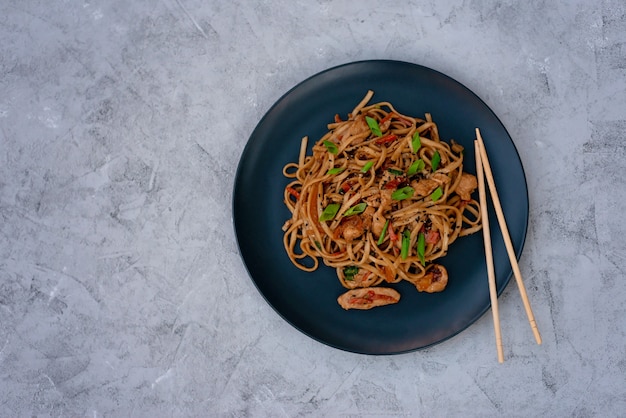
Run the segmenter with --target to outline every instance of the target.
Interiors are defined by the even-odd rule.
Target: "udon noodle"
[[[398,302],[401,296],[395,289],[383,285],[405,280],[413,284],[419,292],[438,292],[444,290],[448,282],[447,269],[434,261],[446,255],[450,246],[460,237],[474,233],[481,228],[479,203],[471,197],[477,185],[476,177],[463,171],[463,147],[452,140],[448,143],[440,139],[437,126],[428,113],[422,119],[401,114],[388,102],[369,104],[374,92],[370,91],[344,120],[336,114],[334,122],[328,124],[328,132],[312,146],[312,155],[307,155],[308,137],[302,138],[298,161],[286,164],[282,173],[290,180],[284,191],[284,202],[293,216],[283,225],[285,250],[295,266],[309,272],[318,269],[320,261],[336,270],[341,285],[349,290],[338,298],[338,303],[345,309],[365,309]]]

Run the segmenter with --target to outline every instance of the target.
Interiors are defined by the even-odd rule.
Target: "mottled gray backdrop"
[[[0,416],[603,416],[624,416],[626,409],[626,239],[624,174],[626,170],[626,3],[622,0],[590,1],[323,1],[167,0],[159,1],[12,0],[0,2]],[[486,315],[463,333],[428,350],[397,356],[370,357],[338,351],[311,340],[283,321],[259,295],[240,260],[231,220],[231,196],[238,159],[257,121],[281,95],[304,78],[340,63],[375,58],[397,59],[425,65],[448,74],[476,92],[496,112],[513,137],[526,170],[531,206],[530,227],[521,265],[544,344],[535,345],[515,285],[508,286],[500,300],[506,363],[497,364],[490,315]]]

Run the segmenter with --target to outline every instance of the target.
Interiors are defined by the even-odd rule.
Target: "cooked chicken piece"
[[[390,208],[392,206],[393,202],[392,196],[393,190],[386,189],[382,189],[380,193],[381,200],[380,207],[382,210],[386,210]]]
[[[337,300],[340,306],[345,309],[358,309],[365,310],[380,306],[397,303],[400,299],[400,294],[396,291],[394,289],[381,287],[370,287],[368,288],[352,289],[339,296]]]
[[[368,126],[364,115],[360,115],[358,116],[357,116],[353,123],[352,123],[348,132],[349,137],[350,136],[354,136],[362,134],[366,132],[369,132],[370,130],[369,126]]]
[[[466,201],[471,199],[471,195],[478,186],[477,181],[475,176],[467,173],[462,173],[461,178],[458,185],[456,189],[456,193],[460,196],[461,199]]]
[[[350,242],[362,236],[372,225],[372,218],[375,213],[375,209],[368,206],[362,214],[350,216],[342,219],[342,220],[335,230],[334,233],[335,238],[343,237],[346,241]]]
[[[434,264],[427,269],[426,274],[415,283],[414,283],[418,291],[423,292],[431,293],[440,292],[444,290],[447,284],[448,280],[448,274],[446,268],[440,265]]]
[[[412,186],[414,190],[414,194],[417,196],[427,196],[431,194],[436,188],[440,186],[439,182],[433,179],[423,179],[418,181],[414,180],[411,182],[411,186]]]
[[[375,213],[375,208],[368,205],[364,212],[360,215],[363,221],[363,226],[364,230],[368,230],[372,227],[373,217]]]
[[[386,222],[386,218],[383,216],[382,211],[382,205],[379,210],[375,212],[372,218],[372,229],[371,227],[373,234],[377,237],[379,237],[382,232],[384,225]]]
[[[335,231],[335,237],[343,237],[346,241],[350,242],[364,234],[365,229],[363,226],[363,222],[360,216],[355,215],[343,219]]]

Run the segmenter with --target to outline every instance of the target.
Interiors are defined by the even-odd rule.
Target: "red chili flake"
[[[375,143],[379,145],[386,144],[390,143],[396,140],[397,140],[397,136],[394,134],[390,134],[385,136],[384,136],[375,141]]]
[[[298,200],[300,196],[300,193],[292,187],[288,186],[286,189],[289,194],[295,198],[295,200]]]
[[[386,189],[390,190],[395,189],[399,187],[403,184],[407,182],[407,178],[403,176],[398,176],[386,183],[383,187]]]

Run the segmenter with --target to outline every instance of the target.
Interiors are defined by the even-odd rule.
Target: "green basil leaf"
[[[418,256],[423,266],[425,266],[425,237],[424,233],[420,232],[418,237],[417,250]]]
[[[436,201],[440,198],[441,198],[443,194],[443,189],[442,191],[441,187],[438,187],[432,192],[431,197],[432,201]]]
[[[401,188],[394,191],[391,196],[393,200],[397,200],[398,201],[406,199],[412,197],[414,193],[414,189],[410,186],[406,186],[406,187]]]
[[[378,240],[377,245],[381,245],[384,241],[384,238],[386,234],[389,224],[389,219],[387,219],[383,227],[383,229],[380,235]]]
[[[331,154],[335,155],[338,153],[338,149],[337,145],[333,142],[328,140],[324,140],[323,143],[323,144]]]
[[[380,137],[382,136],[382,132],[377,121],[373,118],[368,116],[366,116],[366,121],[372,133],[377,136]]]
[[[412,141],[412,147],[413,151],[411,152],[416,153],[421,147],[421,143],[420,136],[418,131],[417,131],[413,134]]]
[[[366,208],[368,203],[362,202],[350,208],[344,212],[343,216],[346,217],[362,213]]]
[[[425,168],[425,164],[423,160],[422,159],[418,159],[411,164],[407,172],[407,174],[409,177],[416,174],[417,172],[421,171]]]
[[[332,220],[335,216],[340,208],[341,205],[337,203],[331,203],[324,209],[319,219],[320,222],[325,221]]]
[[[360,172],[362,173],[366,173],[370,170],[374,163],[373,161],[369,161],[361,168]]]
[[[435,153],[432,158],[431,163],[432,167],[432,171],[435,172],[437,169],[441,160],[441,157],[438,151],[435,151]]]
[[[335,167],[328,170],[326,174],[338,174],[344,171],[344,168],[339,167]]]

